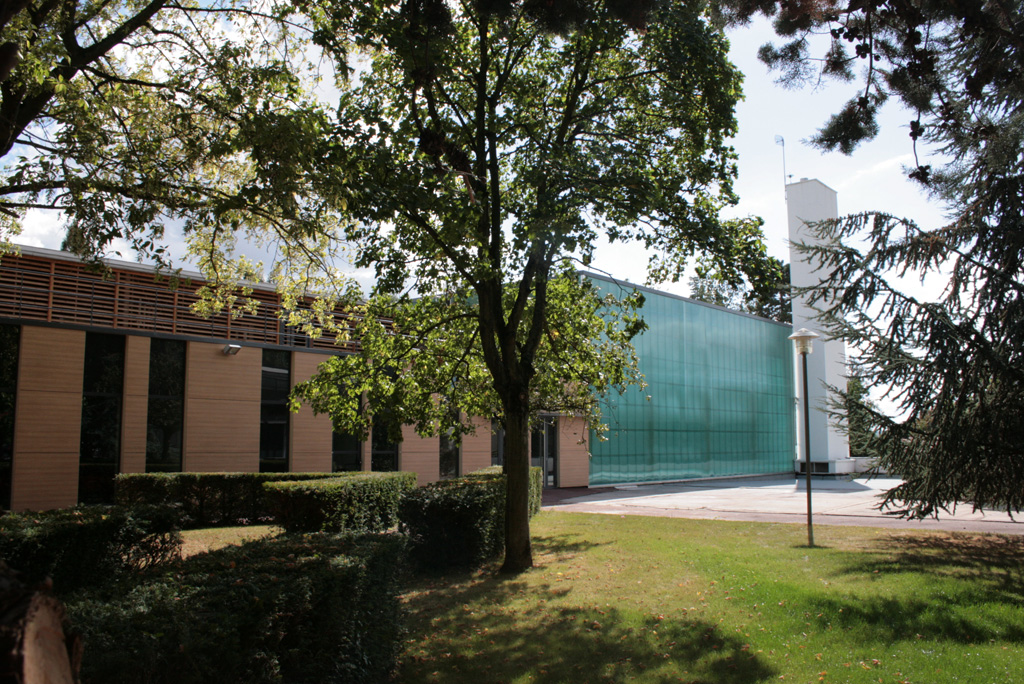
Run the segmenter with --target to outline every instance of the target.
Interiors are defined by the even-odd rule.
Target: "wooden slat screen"
[[[251,297],[259,302],[257,313],[232,318],[223,312],[206,319],[193,315],[191,307],[198,299],[196,292],[202,281],[181,281],[175,289],[167,278],[158,278],[157,274],[115,268],[107,275],[92,272],[84,264],[71,260],[52,259],[30,254],[4,255],[0,261],[0,317],[160,333],[332,350],[354,350],[352,342],[336,347],[334,336],[325,334],[315,340],[283,324],[279,319],[280,299],[274,291],[256,290]]]

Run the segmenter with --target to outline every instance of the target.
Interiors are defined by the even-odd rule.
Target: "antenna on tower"
[[[786,199],[788,200],[788,188],[787,190],[788,177],[786,173],[785,152],[785,144],[784,137],[780,135],[775,135],[774,140],[776,144],[782,147],[783,172],[784,180],[784,194]]]

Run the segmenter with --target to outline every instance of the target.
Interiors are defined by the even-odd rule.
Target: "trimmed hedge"
[[[61,595],[81,588],[97,586],[138,573],[178,557],[182,543],[177,524],[179,513],[170,507],[142,506],[133,508],[102,506],[82,506],[73,508],[40,512],[10,513],[0,518],[0,557],[11,567],[20,571],[28,584],[40,582],[47,577],[52,578],[55,590]]]
[[[402,634],[398,587],[404,541],[399,535],[361,536],[310,535],[261,540],[194,557],[124,593],[80,595],[67,605],[69,618],[86,643],[81,673],[83,682],[169,684],[316,682],[376,683],[388,680],[400,651]]]
[[[362,473],[349,473],[347,477],[315,480],[284,482],[269,482],[264,485],[268,507],[278,524],[290,532],[348,531],[359,530],[383,532],[397,524],[399,503],[406,494],[416,488],[416,474],[411,472],[366,472]]]
[[[529,513],[531,517],[537,514],[541,510],[543,486],[543,470],[539,467],[530,467],[529,478]],[[474,478],[503,476],[503,466],[489,466],[472,472],[463,477]]]
[[[263,487],[265,483],[273,481],[296,481],[350,476],[350,473],[134,473],[117,475],[115,482],[116,502],[122,505],[155,504],[172,504],[180,507],[183,527],[197,528],[266,522],[271,517]]]
[[[504,543],[504,478],[490,476],[474,478],[462,478],[435,482],[409,493],[403,500],[399,511],[400,529],[409,538],[409,558],[417,567],[427,569],[441,569],[449,567],[477,567],[502,554]]]
[[[505,480],[500,467],[490,467],[461,478],[436,482],[411,492],[403,499],[399,510],[400,530],[408,536],[410,560],[421,569],[441,569],[451,567],[477,567],[500,556],[504,548],[505,498]],[[540,510],[541,468],[530,468],[530,516]]]

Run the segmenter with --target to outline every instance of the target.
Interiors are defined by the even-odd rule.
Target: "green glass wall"
[[[632,387],[625,395],[610,397],[603,408],[603,420],[608,426],[607,441],[597,442],[592,433],[590,486],[793,471],[794,429],[793,344],[787,339],[792,327],[730,311],[641,287],[646,299],[642,314],[650,329],[633,341],[648,387],[642,391]],[[601,289],[621,296],[623,287],[601,278],[593,278]]]

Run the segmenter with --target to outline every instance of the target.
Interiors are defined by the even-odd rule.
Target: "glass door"
[[[558,439],[557,416],[547,415],[539,417],[539,424],[531,432],[531,466],[542,468],[544,487],[557,487],[557,479]]]

